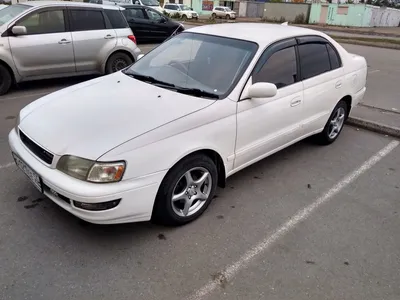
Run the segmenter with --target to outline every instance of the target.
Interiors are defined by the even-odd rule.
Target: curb
[[[358,127],[378,133],[388,135],[396,138],[400,138],[400,128],[390,126],[375,122],[367,120],[360,118],[348,116],[350,117],[347,120],[347,124]]]

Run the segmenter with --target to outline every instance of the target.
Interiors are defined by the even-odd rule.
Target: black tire
[[[346,102],[342,100],[338,102],[338,103],[333,110],[322,132],[314,136],[314,141],[321,145],[328,145],[333,143],[339,136],[344,126],[344,122],[345,122],[348,116],[348,107]],[[339,111],[343,111],[344,113],[344,119],[337,133],[333,138],[329,134],[331,130],[331,123],[332,121],[338,113]]]
[[[195,154],[185,158],[179,162],[172,168],[169,171],[163,180],[157,194],[153,210],[152,221],[160,224],[172,226],[177,226],[186,224],[196,219],[205,211],[215,195],[218,179],[218,172],[215,163],[208,156],[200,154]],[[204,202],[199,210],[189,216],[179,216],[174,210],[172,202],[172,196],[183,175],[194,168],[201,168],[206,169],[211,176],[211,186],[208,197]],[[194,201],[193,206],[196,204]]]
[[[228,13],[225,18],[228,20],[230,19],[230,15]]]
[[[182,20],[185,20],[183,21],[187,20],[187,16],[186,15],[182,15]]]
[[[124,53],[120,52],[116,52],[110,56],[106,64],[106,74],[110,74],[118,71],[132,64],[133,62],[132,58],[128,55]]]
[[[214,13],[213,12],[211,16],[214,20],[216,18],[216,14]]]
[[[2,95],[6,94],[9,90],[12,84],[12,76],[8,70],[5,66],[0,64],[0,95]]]

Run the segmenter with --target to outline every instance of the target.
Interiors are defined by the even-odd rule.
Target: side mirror
[[[161,18],[159,22],[162,23],[166,23],[167,22],[166,18]]]
[[[247,93],[247,97],[250,98],[267,98],[274,97],[277,93],[277,88],[275,84],[263,82],[259,82],[250,86]]]
[[[135,1],[134,4],[139,5],[140,5],[140,2],[139,1]]]
[[[12,29],[12,33],[17,36],[21,35],[25,35],[27,34],[27,30],[25,26],[14,26]]]
[[[144,55],[145,54],[139,54],[137,58],[137,60],[141,59]]]

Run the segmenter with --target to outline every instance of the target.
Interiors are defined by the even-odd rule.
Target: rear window
[[[98,10],[77,10],[73,9],[75,10],[71,10],[71,21],[72,31],[76,31],[99,30],[106,29],[106,28],[103,16],[102,11]]]
[[[114,29],[122,28],[126,28],[129,27],[127,22],[125,18],[119,10],[106,10],[104,11],[109,20],[111,24]]]

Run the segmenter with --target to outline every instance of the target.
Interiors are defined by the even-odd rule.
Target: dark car
[[[165,16],[156,10],[149,7],[138,5],[125,5],[119,4],[126,9],[123,12],[136,38],[139,43],[148,42],[161,42],[165,40],[173,34],[177,34],[183,31],[184,29],[183,25]]]

